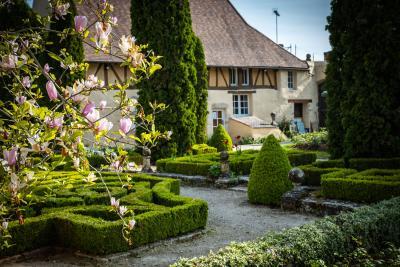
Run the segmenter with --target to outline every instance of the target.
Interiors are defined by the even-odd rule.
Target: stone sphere
[[[304,180],[304,172],[300,168],[294,167],[296,168],[293,168],[289,171],[288,176],[289,180],[290,180],[295,183],[302,183]]]
[[[227,151],[224,151],[220,152],[220,160],[223,161],[227,161],[229,158],[229,153]]]

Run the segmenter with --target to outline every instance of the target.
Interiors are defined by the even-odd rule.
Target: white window
[[[240,116],[244,116],[249,115],[249,106],[248,95],[233,95],[233,111],[234,115]]]
[[[217,111],[213,111],[212,114],[213,125],[213,129],[218,128],[216,127],[220,124],[224,125],[224,115],[223,111],[219,110],[215,110]]]
[[[249,69],[242,69],[242,78],[243,76],[242,85],[244,86],[248,86],[249,84]]]
[[[290,89],[294,89],[294,78],[293,73],[292,71],[288,71],[288,88]]]
[[[238,82],[237,83],[238,77],[237,72],[237,68],[230,68],[229,71],[230,86],[237,86]]]

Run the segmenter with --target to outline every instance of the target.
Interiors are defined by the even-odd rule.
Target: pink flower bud
[[[45,120],[45,121],[50,128],[55,128],[59,129],[62,128],[64,122],[63,117],[63,116],[57,118],[51,119],[47,117]]]
[[[75,29],[77,32],[81,32],[84,31],[87,26],[87,24],[88,20],[86,16],[75,16],[74,21],[75,25]]]
[[[129,221],[127,227],[128,225],[128,228],[129,230],[133,230],[134,227],[136,223],[137,222],[133,219]]]
[[[94,110],[95,106],[94,102],[90,101],[89,101],[84,108],[82,112],[82,115],[85,116],[86,116]]]
[[[127,118],[122,118],[121,120],[120,118],[120,123],[119,127],[120,131],[124,133],[125,134],[127,134],[131,128],[132,124],[132,123],[131,119]]]
[[[97,122],[95,121],[99,120],[100,116],[99,111],[95,109],[94,110],[85,116],[88,121],[92,123]]]
[[[17,150],[16,148],[12,148],[10,151],[4,150],[6,151],[3,151],[4,160],[6,160],[9,166],[14,166],[16,164],[17,156]]]
[[[104,118],[100,120],[97,128],[98,131],[108,131],[112,129],[113,125],[113,123]]]
[[[47,75],[48,74],[51,68],[50,67],[47,62],[44,66],[44,71]]]
[[[48,81],[46,84],[46,88],[48,95],[48,96],[50,100],[54,100],[58,98],[58,95],[57,90],[53,82],[52,81]]]
[[[6,55],[2,57],[0,64],[0,68],[7,69],[12,69],[16,68],[17,63],[18,61],[18,57],[14,55]]]
[[[103,100],[99,102],[99,108],[101,111],[104,110],[105,106],[106,108],[107,102],[108,101]]]

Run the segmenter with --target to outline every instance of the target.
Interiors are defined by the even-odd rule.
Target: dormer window
[[[230,68],[229,71],[229,76],[230,86],[233,87],[238,85],[238,73],[237,68]]]
[[[242,69],[242,85],[244,86],[248,86],[249,84],[249,70],[247,67],[246,69]]]

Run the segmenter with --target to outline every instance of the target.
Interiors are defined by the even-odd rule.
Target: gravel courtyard
[[[278,209],[272,209],[264,206],[252,205],[247,202],[247,196],[246,192],[208,188],[181,186],[181,195],[204,199],[209,203],[209,212],[208,225],[202,234],[195,235],[191,238],[170,240],[144,250],[134,251],[136,250],[110,257],[108,262],[81,257],[69,252],[61,252],[59,253],[51,252],[28,258],[20,258],[13,262],[6,263],[6,266],[125,266],[167,266],[182,257],[192,257],[206,254],[211,250],[216,250],[227,245],[233,241],[243,241],[255,239],[264,233],[271,230],[279,230],[301,225],[311,221],[316,217],[289,212],[285,212]]]

